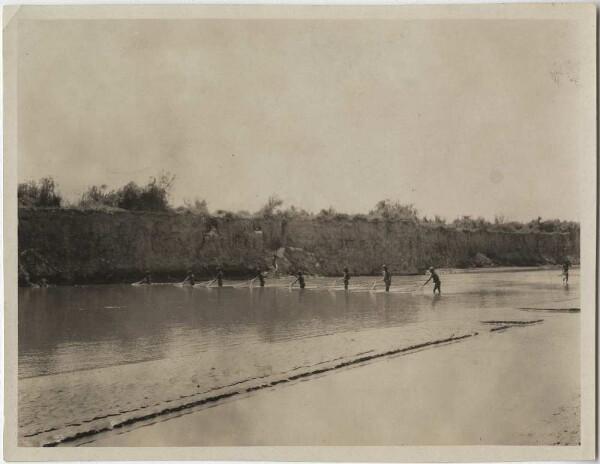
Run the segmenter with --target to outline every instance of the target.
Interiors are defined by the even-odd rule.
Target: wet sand
[[[427,348],[406,354],[392,355],[308,378],[235,397],[218,404],[188,411],[185,415],[136,424],[133,428],[98,435],[76,444],[91,446],[234,446],[257,445],[576,445],[580,442],[579,351],[579,314],[553,311],[535,312],[522,311],[523,320],[544,320],[538,324],[514,325],[498,330],[501,324],[481,324],[477,335],[454,343]]]

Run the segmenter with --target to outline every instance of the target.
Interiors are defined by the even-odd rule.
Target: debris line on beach
[[[436,340],[365,356],[336,364],[332,366],[310,371],[239,390],[232,391],[190,402],[166,408],[162,410],[136,417],[129,418],[111,425],[76,433],[68,436],[64,436],[57,440],[43,444],[44,447],[53,447],[109,431],[122,428],[129,425],[174,413],[206,404],[218,402],[240,394],[252,392],[282,384],[328,372],[380,358],[401,353],[407,353],[429,347],[456,342],[476,336],[479,332],[473,332],[468,334],[457,336],[452,336],[444,339]]]
[[[541,308],[525,307],[521,307],[520,310],[535,311],[559,312],[576,313],[577,313],[581,311],[581,309],[576,307],[568,308]]]

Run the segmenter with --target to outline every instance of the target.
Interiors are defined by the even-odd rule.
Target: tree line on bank
[[[338,212],[332,208],[322,210],[316,214],[294,206],[283,207],[284,202],[276,195],[271,195],[263,207],[255,212],[243,211],[234,212],[219,210],[210,213],[205,199],[184,200],[184,205],[174,207],[170,202],[170,194],[176,177],[168,173],[161,173],[157,176],[152,176],[145,185],[139,185],[132,181],[116,189],[108,189],[107,185],[90,186],[75,203],[65,201],[52,177],[45,177],[41,179],[18,184],[18,207],[23,208],[51,208],[84,210],[176,212],[232,219],[239,218],[299,218],[323,220],[347,220],[358,221],[381,220],[403,220],[431,226],[450,226],[456,228],[474,230],[492,230],[508,232],[579,232],[578,222],[537,218],[528,222],[508,221],[501,215],[496,215],[493,223],[481,217],[474,218],[466,214],[451,221],[438,215],[431,218],[420,216],[418,210],[411,204],[405,204],[387,199],[379,201],[372,210],[365,214],[349,214]]]

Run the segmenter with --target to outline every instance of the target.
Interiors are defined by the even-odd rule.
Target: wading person
[[[391,285],[391,275],[386,265],[384,265],[383,267],[382,265],[383,275],[383,281],[385,285],[385,291],[388,293]]]
[[[188,281],[190,285],[193,286],[195,285],[195,277],[191,270],[189,270],[188,269],[186,278],[183,280],[182,284],[184,284]]]
[[[257,268],[257,274],[255,278],[255,280],[258,279],[260,286],[263,287],[265,286],[265,279],[263,274],[261,270]]]
[[[430,281],[433,279],[434,284],[433,293],[435,294],[437,290],[440,295],[441,293],[441,281],[438,275],[433,267],[430,267],[429,270],[431,275],[430,276],[423,286],[424,286]]]
[[[305,281],[303,275],[301,271],[298,271],[297,275],[297,279],[291,284],[290,283],[290,287],[294,285],[297,281],[299,283],[299,287],[302,289],[306,288],[305,287]]]
[[[217,281],[217,285],[220,287],[224,286],[223,285],[223,282],[224,274],[221,268],[219,266],[217,269],[217,274],[215,280]]]
[[[345,290],[349,290],[348,289],[350,278],[349,270],[346,266],[343,270],[344,271],[343,280]]]
[[[152,284],[152,280],[151,273],[148,271],[145,276],[140,283],[143,284],[148,284],[148,285]]]
[[[571,263],[567,260],[565,261],[564,262],[562,267],[563,271],[563,282],[564,282],[568,283],[569,277],[569,268],[571,267]]]

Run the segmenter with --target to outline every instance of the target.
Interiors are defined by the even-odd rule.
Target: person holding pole
[[[143,280],[139,282],[142,284],[152,285],[152,277],[150,271],[147,271],[146,275]]]
[[[297,274],[297,279],[289,285],[292,286],[297,282],[298,282],[301,289],[304,289],[305,287],[305,281],[301,271],[298,271]]]
[[[562,267],[563,271],[563,282],[566,282],[568,285],[569,275],[569,268],[571,267],[571,263],[567,260],[565,260]]]
[[[182,284],[184,284],[188,281],[190,285],[193,286],[195,285],[195,279],[194,275],[191,270],[188,270],[187,273],[188,274],[184,280],[183,280]]]
[[[391,285],[391,275],[386,265],[382,265],[383,275],[383,281],[385,285],[385,291],[388,292]]]
[[[423,287],[430,281],[433,279],[434,285],[433,292],[435,295],[436,289],[440,295],[441,293],[441,281],[438,274],[436,273],[434,268],[430,266],[429,270],[431,274],[429,278],[423,285]]]
[[[215,278],[219,287],[221,287],[223,286],[223,282],[224,274],[221,268],[219,266],[217,269],[217,274]]]
[[[343,280],[345,290],[348,290],[349,283],[350,277],[349,270],[346,266],[343,270],[344,271]]]
[[[263,273],[260,268],[257,268],[257,274],[254,280],[258,279],[260,284],[260,287],[264,287],[265,285],[265,279]]]

